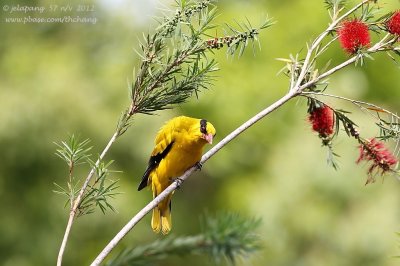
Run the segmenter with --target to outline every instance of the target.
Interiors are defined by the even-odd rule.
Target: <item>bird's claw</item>
[[[174,181],[175,183],[176,181],[177,185],[176,189],[180,189],[181,186],[184,180],[180,178],[175,178]],[[197,162],[195,165],[197,171],[198,170],[200,171],[202,169],[203,165],[201,162]]]
[[[181,186],[184,180],[183,180],[180,178],[175,178],[175,180],[174,180],[177,184],[177,189],[180,189]]]
[[[198,162],[194,165],[196,166],[196,170],[202,171],[201,170],[203,166],[204,165],[200,162]]]

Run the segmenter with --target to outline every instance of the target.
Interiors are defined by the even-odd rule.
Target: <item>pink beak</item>
[[[212,144],[213,139],[213,135],[211,134],[203,134],[202,138],[203,137],[209,144]]]

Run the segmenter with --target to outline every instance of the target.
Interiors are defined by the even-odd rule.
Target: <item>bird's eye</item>
[[[204,134],[207,134],[207,128],[206,130],[207,124],[207,120],[203,119],[201,119],[200,122],[200,132]]]

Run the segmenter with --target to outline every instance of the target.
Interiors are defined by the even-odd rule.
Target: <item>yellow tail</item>
[[[171,214],[171,199],[172,195],[168,195],[166,199],[161,202],[158,206],[153,209],[151,224],[152,229],[155,233],[159,233],[161,231],[165,235],[169,233],[172,227]]]

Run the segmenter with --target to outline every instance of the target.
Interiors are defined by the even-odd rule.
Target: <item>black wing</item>
[[[159,164],[162,159],[168,154],[171,149],[174,142],[171,142],[162,152],[150,157],[148,164],[148,166],[142,178],[141,182],[138,187],[138,191],[139,191],[146,187],[148,183],[148,178],[150,174]]]

